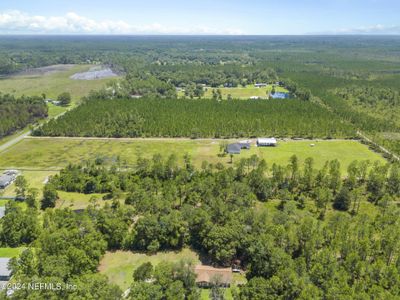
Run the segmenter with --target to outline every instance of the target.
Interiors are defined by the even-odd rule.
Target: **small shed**
[[[277,146],[277,140],[274,138],[258,138],[257,141],[257,146],[260,147],[264,147]]]
[[[202,287],[207,287],[216,284],[223,287],[229,287],[232,281],[232,268],[215,268],[211,266],[197,265],[194,271],[196,275],[196,284]]]

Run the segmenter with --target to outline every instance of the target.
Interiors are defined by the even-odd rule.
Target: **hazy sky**
[[[28,33],[73,34],[267,34],[347,34],[352,33],[375,34],[400,34],[400,0],[203,0],[199,1],[167,0],[64,0],[0,0],[0,34]]]

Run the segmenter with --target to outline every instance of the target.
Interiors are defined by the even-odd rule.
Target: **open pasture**
[[[135,164],[138,157],[145,157],[150,158],[155,154],[161,154],[165,156],[176,154],[181,161],[186,153],[190,155],[195,165],[199,167],[204,160],[214,164],[220,162],[230,167],[230,158],[227,154],[224,158],[219,156],[221,143],[229,142],[234,140],[201,139],[197,140],[185,139],[116,139],[74,138],[27,138],[3,152],[0,157],[0,168],[10,168],[49,171],[56,171],[64,167],[69,163],[79,163],[99,157],[113,161],[118,161],[129,167]],[[257,147],[253,144],[250,150],[242,150],[241,154],[233,156],[233,161],[256,154],[261,158],[265,159],[270,166],[274,163],[284,165],[288,164],[289,158],[296,153],[301,164],[308,157],[313,157],[317,169],[321,168],[326,161],[336,159],[340,161],[343,174],[352,160],[385,161],[381,156],[369,150],[367,146],[353,140],[305,140],[295,141],[289,140],[287,141],[278,141],[278,147]],[[316,145],[311,148],[311,144]]]
[[[245,87],[231,87],[233,88],[224,87],[220,88],[206,87],[204,89],[205,92],[203,98],[212,98],[212,91],[217,89],[221,90],[222,96],[223,99],[227,99],[229,94],[233,99],[249,99],[253,96],[263,98],[267,98],[269,94],[272,90],[273,85],[269,85],[266,87],[262,87],[258,88],[253,85],[248,85]],[[284,87],[276,86],[275,87],[276,92],[289,92]],[[177,95],[183,98],[184,92],[182,92]]]
[[[69,92],[74,100],[86,95],[92,90],[103,87],[104,85],[110,79],[103,79],[87,81],[74,80],[69,77],[80,72],[88,71],[91,67],[91,65],[69,65],[68,69],[64,67],[47,72],[22,73],[18,75],[0,78],[0,90],[4,93],[11,93],[18,97],[23,95],[32,96],[40,96],[44,93],[47,98],[55,99],[61,92]]]
[[[162,262],[169,262],[190,261],[194,264],[200,263],[198,254],[189,249],[184,249],[178,252],[160,252],[154,255],[148,255],[141,253],[135,253],[128,251],[107,252],[100,262],[99,271],[107,276],[111,282],[117,284],[125,291],[133,281],[133,271],[142,264],[150,261],[155,266]]]

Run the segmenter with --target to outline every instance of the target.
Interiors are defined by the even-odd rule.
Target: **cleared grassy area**
[[[201,263],[200,262],[198,254],[189,249],[183,249],[182,251],[176,252],[160,252],[154,255],[148,255],[140,253],[135,253],[127,251],[107,252],[100,262],[99,271],[104,274],[109,278],[109,281],[118,285],[125,291],[133,281],[133,272],[137,267],[146,262],[151,262],[155,266],[161,262],[178,262],[182,260],[187,261],[191,261],[195,264]]]
[[[19,256],[26,248],[22,247],[18,247],[20,248],[0,248],[0,257],[12,258],[13,257]]]
[[[73,98],[73,100],[76,100],[83,96],[88,94],[91,90],[98,89],[104,86],[104,84],[111,79],[87,80],[76,80],[70,79],[70,76],[76,73],[88,71],[93,65],[75,65],[68,68],[62,68],[58,71],[43,73],[45,74],[21,75],[12,76],[10,77],[0,78],[0,90],[4,93],[10,93],[19,96],[25,95],[32,96],[34,95],[41,96],[43,92],[47,98],[55,99],[61,92],[69,92]]]
[[[56,171],[70,163],[78,163],[98,157],[107,158],[116,161],[118,156],[123,164],[133,165],[139,156],[149,158],[153,155],[159,153],[165,156],[175,153],[181,159],[186,152],[191,156],[195,165],[199,167],[202,161],[213,163],[220,162],[230,166],[230,156],[219,157],[220,143],[228,141],[214,140],[157,139],[103,139],[57,138],[27,138],[3,152],[0,158],[0,168],[24,168],[32,170],[44,170],[47,175],[51,171]],[[369,150],[368,147],[356,141],[344,140],[314,141],[303,140],[301,141],[280,141],[277,147],[258,148],[253,145],[250,150],[242,150],[242,154],[234,156],[233,161],[237,161],[242,157],[249,157],[254,154],[265,159],[270,166],[274,163],[284,165],[288,164],[289,158],[295,153],[298,157],[301,164],[307,157],[313,157],[315,162],[315,168],[321,168],[327,160],[339,159],[342,169],[345,174],[348,165],[354,160],[385,161],[381,156]],[[34,179],[41,182],[45,177],[43,173],[44,178]],[[316,145],[311,148],[311,144]]]
[[[245,87],[239,87],[229,88],[223,87],[219,88],[205,87],[204,89],[205,93],[203,98],[212,98],[212,91],[217,89],[221,90],[222,95],[223,99],[227,99],[229,94],[230,94],[232,98],[237,99],[248,99],[254,96],[262,98],[267,98],[269,93],[272,91],[272,84],[265,87],[258,88],[253,85],[249,85]],[[289,92],[284,87],[276,86],[275,87],[276,92]],[[184,92],[182,91],[178,93],[178,97],[184,97]]]
[[[46,98],[55,99],[63,92],[69,92],[73,98],[70,107],[57,106],[50,103],[48,104],[49,110],[49,119],[59,115],[68,109],[73,108],[82,97],[86,95],[92,90],[97,90],[105,86],[111,79],[85,80],[76,80],[70,79],[70,76],[76,73],[88,71],[93,65],[60,65],[59,67],[55,66],[53,71],[49,72],[28,74],[24,74],[6,77],[0,77],[0,91],[4,94],[12,94],[18,97],[23,95],[30,96],[41,96],[45,94]],[[24,132],[28,131],[27,127],[11,135],[0,139],[0,146]]]
[[[22,174],[26,179],[30,188],[35,188],[39,189],[39,197],[41,197],[42,188],[44,187],[45,183],[45,181],[49,176],[54,175],[58,173],[57,171],[30,171],[24,170],[23,169]],[[4,196],[15,196],[15,185],[13,182],[13,184],[9,186],[4,190],[3,195]],[[0,170],[1,173],[3,171],[1,170]]]
[[[112,200],[102,200],[104,194],[86,194],[67,192],[62,191],[58,191],[59,199],[57,202],[56,207],[59,208],[69,208],[74,210],[77,209],[84,209],[89,205],[92,198],[95,198],[100,206],[102,206],[106,203],[112,204]]]

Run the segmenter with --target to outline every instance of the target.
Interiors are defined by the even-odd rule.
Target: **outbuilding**
[[[277,140],[274,138],[258,138],[257,141],[257,146],[260,147],[264,147],[277,146]]]

